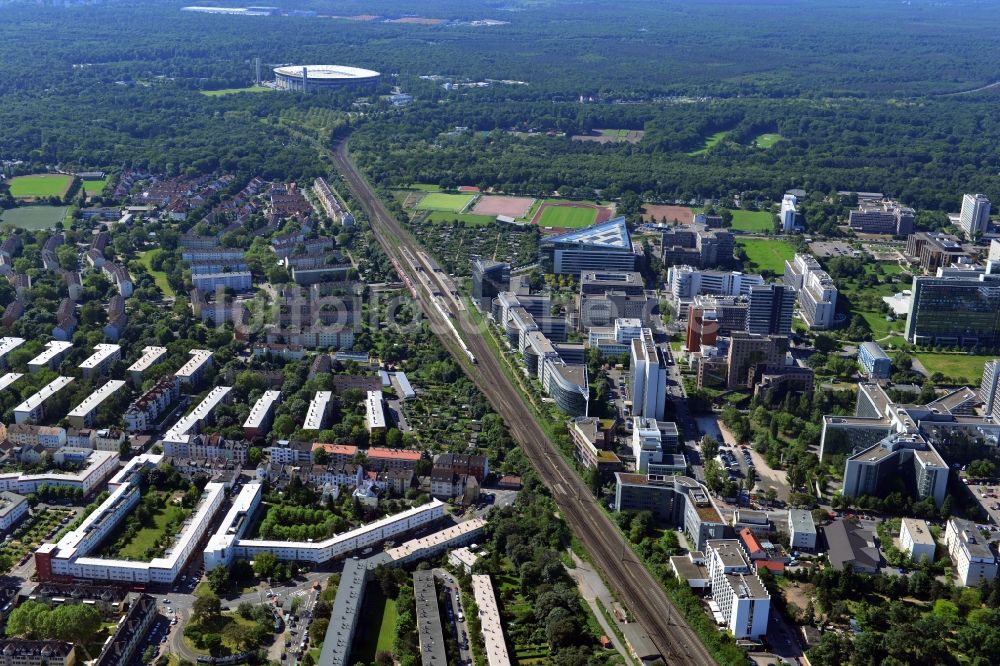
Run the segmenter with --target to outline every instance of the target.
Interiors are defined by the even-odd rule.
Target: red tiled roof
[[[740,536],[746,546],[747,550],[752,554],[760,552],[763,550],[753,533],[749,528],[743,528],[740,532]]]

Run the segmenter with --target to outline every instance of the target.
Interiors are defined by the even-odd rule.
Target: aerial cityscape
[[[191,5],[177,0],[0,0],[0,346],[0,666],[658,666],[1000,665],[1000,121],[1000,8],[990,1],[692,0],[298,0],[283,6]]]

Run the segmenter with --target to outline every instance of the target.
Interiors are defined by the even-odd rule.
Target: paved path
[[[603,630],[621,656],[627,666],[634,666],[634,661],[631,657],[626,646],[621,645],[616,633],[601,610],[597,603],[598,598],[606,609],[611,609],[614,600],[600,576],[594,569],[580,559],[571,549],[567,549],[574,562],[574,568],[567,567],[567,571],[576,582],[579,590]]]

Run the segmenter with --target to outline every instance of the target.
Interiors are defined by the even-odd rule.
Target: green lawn
[[[416,208],[420,210],[426,210],[445,211],[457,213],[463,211],[473,200],[475,196],[463,194],[447,194],[438,192],[434,192],[426,195],[417,203]]]
[[[412,183],[407,186],[407,189],[420,191],[427,192],[440,192],[441,188],[437,185],[433,184],[421,183]]]
[[[463,222],[468,226],[482,226],[487,225],[495,221],[495,217],[484,215],[456,213],[439,210],[435,210],[430,212],[427,219],[432,222],[445,223],[449,223],[457,219]]]
[[[702,148],[688,153],[689,156],[698,156],[704,154],[720,142],[729,134],[731,130],[726,130],[717,132],[706,138],[705,142]]]
[[[156,284],[163,293],[165,297],[174,297],[175,293],[169,283],[165,272],[152,270],[152,260],[162,251],[158,248],[140,253],[138,260],[153,277]]]
[[[767,211],[750,211],[737,209],[732,211],[733,215],[732,229],[749,232],[768,232],[773,231],[775,218],[773,214]]]
[[[961,383],[978,384],[982,376],[984,364],[996,356],[990,355],[979,355],[918,352],[916,356],[930,374],[938,372]]]
[[[598,212],[596,208],[578,208],[562,206],[548,206],[543,211],[538,225],[545,227],[564,228],[583,228],[594,224]]]
[[[15,198],[34,198],[54,196],[62,197],[65,193],[73,179],[73,176],[62,174],[36,174],[38,175],[19,176],[12,179],[8,182],[11,194]]]
[[[67,206],[51,206],[31,205],[0,211],[0,223],[28,230],[44,230],[52,228],[56,223],[65,221]]]
[[[767,133],[756,136],[752,143],[760,148],[770,148],[778,142],[785,139],[784,137],[776,133]]]
[[[133,560],[148,561],[146,550],[154,546],[156,541],[163,536],[169,523],[175,519],[184,520],[191,512],[168,502],[162,511],[157,512],[153,517],[153,526],[143,526],[128,544],[118,550],[115,556],[119,558],[128,558]]]
[[[784,261],[793,259],[796,249],[789,243],[782,240],[766,238],[737,238],[737,243],[743,247],[749,260],[756,265],[756,270],[763,271],[767,270],[779,275],[784,273]]]
[[[248,86],[250,87],[199,91],[204,95],[212,97],[217,97],[241,93],[260,93],[273,92],[275,89],[269,87],[259,86]]]
[[[105,178],[98,180],[86,180],[82,181],[82,185],[85,192],[88,196],[96,195],[100,195],[111,179],[111,176],[105,176]]]
[[[870,311],[852,310],[851,315],[860,315],[867,323],[872,333],[873,339],[879,340],[893,333],[902,333],[904,326],[904,321],[900,320],[894,321],[888,321],[885,314],[880,312]]]
[[[352,649],[352,663],[359,661],[366,663],[374,662],[375,655],[380,651],[392,652],[396,631],[396,622],[398,613],[395,600],[386,598],[377,584],[367,586],[361,612],[360,627],[366,627],[366,631],[360,632]]]

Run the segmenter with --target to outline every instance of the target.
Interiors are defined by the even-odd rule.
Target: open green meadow
[[[52,228],[56,223],[65,221],[67,206],[23,206],[16,208],[0,211],[0,224],[4,224],[27,230],[44,230]]]
[[[361,626],[366,627],[366,631],[360,632],[352,648],[352,659],[357,659],[366,663],[373,663],[378,652],[392,652],[396,630],[396,622],[398,614],[395,600],[386,598],[377,584],[368,585],[361,610]]]
[[[462,194],[448,194],[437,192],[432,192],[423,197],[416,205],[417,210],[424,210],[445,211],[458,213],[464,210],[473,200],[475,196]]]
[[[158,540],[167,534],[167,529],[171,522],[180,523],[192,512],[169,502],[163,509],[153,514],[152,519],[153,525],[144,525],[127,544],[120,548],[114,555],[119,558],[129,559],[139,561],[149,561],[150,557],[146,553],[148,549],[155,547]],[[177,535],[167,535],[172,538]]]
[[[736,241],[744,250],[750,262],[756,265],[756,270],[765,271],[770,271],[776,274],[784,274],[784,261],[794,259],[795,249],[790,243],[782,240],[767,238],[741,238]]]
[[[111,180],[111,176],[107,176],[100,180],[82,180],[82,186],[87,196],[100,195]]]
[[[139,254],[138,260],[153,277],[156,284],[163,293],[165,297],[174,297],[175,293],[169,283],[165,272],[154,270],[151,264],[154,258],[162,251],[159,247],[155,249],[146,251]]]
[[[35,175],[13,177],[8,183],[11,195],[15,198],[36,198],[54,196],[63,197],[73,180],[73,176],[64,174],[37,174]]]
[[[984,366],[987,361],[997,357],[993,355],[976,355],[956,353],[941,353],[917,352],[915,356],[930,374],[940,373],[959,383],[973,384],[978,385],[982,375]]]
[[[760,148],[770,148],[778,142],[785,139],[784,137],[776,133],[766,133],[758,136],[753,140],[753,144]]]
[[[751,211],[738,209],[732,211],[733,215],[732,226],[733,229],[747,232],[768,232],[773,231],[774,225],[774,215],[767,211]]]
[[[276,89],[262,86],[248,86],[250,87],[200,91],[203,95],[211,97],[217,97],[242,93],[259,93],[272,92]]]
[[[463,213],[456,213],[439,210],[433,210],[428,215],[427,219],[432,222],[439,223],[450,223],[456,220],[460,221],[469,226],[485,226],[495,221],[495,218],[491,216]]]
[[[713,134],[706,138],[702,148],[688,153],[689,156],[699,156],[705,154],[712,148],[723,140],[732,130],[724,130]]]
[[[438,192],[442,189],[438,185],[425,183],[412,183],[407,186],[407,189],[420,191],[425,192]]]
[[[582,208],[563,206],[554,206],[550,205],[543,209],[539,223],[542,227],[565,228],[582,228],[590,226],[596,221],[598,210],[594,208]]]

